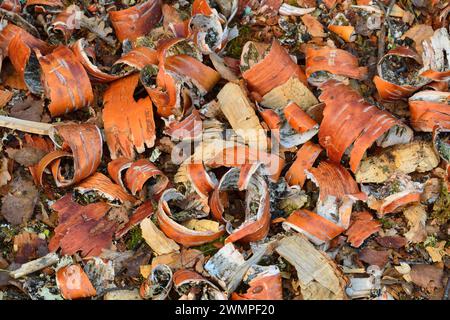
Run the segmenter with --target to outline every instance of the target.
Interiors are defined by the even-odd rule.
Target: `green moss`
[[[394,224],[390,219],[386,218],[381,218],[380,221],[382,225],[383,229],[389,229],[393,227],[394,225]]]
[[[128,250],[136,250],[137,248],[142,242],[143,241],[142,234],[140,226],[137,226],[135,227],[129,231],[129,238],[127,242],[126,243]]]
[[[423,244],[424,247],[435,247],[437,243],[437,240],[435,236],[432,235],[427,237]]]
[[[400,185],[400,181],[396,180],[392,182],[390,188],[390,193],[393,194],[397,193],[401,191]]]
[[[225,235],[223,235],[215,241],[199,246],[193,248],[196,249],[200,251],[205,255],[212,255],[218,251],[219,249],[218,247],[213,244],[224,244],[225,239],[227,236]]]
[[[227,55],[233,58],[238,59],[240,58],[242,51],[243,47],[247,41],[251,40],[251,31],[249,26],[242,26],[239,30],[239,36],[231,40],[228,44],[226,48]]]

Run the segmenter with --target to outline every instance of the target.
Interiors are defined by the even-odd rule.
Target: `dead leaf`
[[[401,38],[402,40],[406,38],[408,38],[414,41],[416,50],[420,55],[423,52],[422,41],[431,37],[434,33],[434,31],[432,27],[428,25],[424,24],[416,24],[403,34]]]
[[[433,265],[419,264],[417,265],[412,265],[410,275],[413,282],[417,285],[429,291],[431,291],[437,288],[443,288],[443,279],[444,273],[443,269]]]
[[[48,249],[46,240],[39,237],[36,233],[31,233],[25,231],[14,237],[14,251],[16,252],[15,257],[15,262],[21,264],[44,256],[48,253]]]
[[[375,239],[378,244],[386,248],[400,249],[400,248],[405,246],[407,243],[407,239],[403,237],[399,236],[384,236],[382,237],[378,237]]]
[[[21,165],[28,167],[36,164],[48,153],[43,150],[38,148],[37,148],[25,146],[19,149],[7,148],[6,151],[7,152],[9,157],[14,160]]]
[[[369,264],[370,265],[376,265],[382,268],[385,266],[388,261],[389,257],[389,251],[381,250],[376,250],[368,248],[363,248],[360,252],[358,256],[360,260]]]
[[[11,182],[10,188],[8,194],[2,198],[1,212],[4,218],[10,223],[14,225],[19,225],[27,221],[33,216],[34,208],[38,200],[38,191],[31,180],[24,178],[19,175]]]
[[[403,213],[408,221],[408,224],[410,228],[408,232],[403,235],[411,242],[416,243],[422,242],[427,238],[427,233],[425,228],[426,226],[427,213],[423,205],[413,205],[404,210]]]
[[[13,117],[25,120],[40,122],[41,120],[44,108],[44,101],[35,99],[31,96],[29,96],[21,102],[14,104],[10,110],[10,115]]]
[[[446,250],[445,249],[446,241],[440,241],[434,246],[428,246],[425,248],[432,259],[433,262],[442,262],[443,256],[447,255],[448,254]]]

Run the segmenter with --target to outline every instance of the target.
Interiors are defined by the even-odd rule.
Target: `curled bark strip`
[[[131,164],[130,168],[126,171],[125,176],[125,183],[126,185],[133,195],[135,195],[143,190],[146,184],[146,195],[150,197],[160,194],[168,186],[169,180],[153,163],[146,159],[140,159]]]
[[[93,82],[110,82],[118,79],[121,77],[118,75],[110,74],[103,71],[94,64],[91,60],[95,60],[95,56],[93,55],[93,51],[89,49],[87,41],[84,39],[80,39],[75,42],[72,48],[74,54],[78,60],[83,66],[86,70]]]
[[[377,65],[378,75],[374,77],[373,81],[382,100],[391,101],[406,98],[411,95],[421,87],[431,81],[424,78],[420,77],[418,73],[422,62],[420,57],[416,52],[409,48],[405,47],[398,47],[391,50],[382,57]],[[407,72],[412,75],[411,79],[408,79],[408,75],[404,76],[400,76],[395,73],[395,69],[399,66],[391,66],[392,62],[396,62],[403,63],[407,66]]]
[[[109,16],[113,27],[116,33],[118,39],[122,42],[125,40],[135,41],[138,37],[144,36],[151,31],[152,28],[160,21],[162,14],[161,8],[162,4],[162,0],[149,0],[127,9],[109,12]]]
[[[15,36],[18,33],[22,32],[23,29],[11,23],[8,23],[0,32],[0,45],[1,55],[2,59],[8,56],[8,48],[11,41]]]
[[[208,260],[204,267],[204,268],[213,279],[224,289],[227,296],[236,290],[249,269],[257,264],[265,254],[269,253],[270,249],[267,244],[262,244],[253,250],[253,255],[245,259],[241,252],[231,243],[226,244]]]
[[[228,36],[227,19],[214,8],[210,7],[207,1],[200,0],[202,1],[194,1],[192,8],[192,16],[189,22],[189,32],[194,42],[204,54],[209,54],[218,51],[224,47],[227,41]],[[212,38],[211,35],[215,35]],[[234,16],[235,10],[233,14]]]
[[[117,200],[121,202],[129,202],[133,203],[137,200],[135,198],[125,192],[119,185],[115,184],[107,177],[101,173],[97,172],[92,175],[77,185],[75,189],[82,193],[88,192],[94,190],[98,192],[109,200],[112,201]]]
[[[76,265],[65,266],[60,268],[56,273],[56,279],[57,285],[60,291],[63,298],[67,300],[71,300],[91,297],[96,295],[97,293],[91,282],[86,274],[83,270],[80,265],[76,264]]]
[[[100,131],[95,125],[87,124],[67,124],[55,126],[52,138],[55,144],[59,145],[56,141],[57,138],[62,139],[62,150],[56,150],[43,157],[38,164],[37,176],[40,184],[43,185],[43,174],[45,169],[50,165],[55,183],[57,187],[67,187],[77,183],[86,178],[95,172],[101,161],[102,153],[102,139]],[[73,159],[73,174],[66,178],[61,171],[60,163],[62,158],[68,158]]]
[[[71,153],[65,151],[59,150],[54,150],[43,157],[39,162],[37,166],[36,173],[36,178],[39,185],[44,185],[43,174],[47,167],[51,165],[52,170],[53,172],[53,168],[58,166],[61,158],[71,158]]]
[[[322,244],[331,240],[343,232],[345,229],[337,224],[315,213],[308,210],[297,210],[292,213],[283,223],[283,227],[292,229],[303,234],[316,245]]]
[[[296,159],[289,169],[286,173],[285,178],[287,182],[290,186],[294,185],[298,185],[302,188],[306,178],[305,170],[309,170],[313,165],[315,161],[320,154],[323,149],[318,145],[308,141],[298,150],[296,155]]]
[[[201,94],[205,94],[211,90],[214,86],[220,79],[220,74],[213,69],[205,65],[196,59],[188,55],[180,54],[181,55],[172,56],[168,57],[165,61],[165,65],[168,70],[174,72],[187,78],[194,83],[201,92]]]
[[[183,19],[177,10],[173,7],[167,4],[163,4],[162,9],[163,20],[163,24],[164,30],[172,32],[175,37],[179,37],[186,38],[189,36],[189,19]]]
[[[35,135],[26,134],[25,139],[26,145],[34,148],[39,149],[47,153],[50,153],[54,148],[54,146],[52,142],[47,138],[42,137]],[[39,185],[40,184],[38,175],[39,169],[39,163],[32,166],[28,167],[35,183],[35,184]]]
[[[373,216],[367,211],[357,212],[353,214],[355,218],[350,227],[345,233],[347,240],[352,246],[356,248],[360,247],[367,238],[381,230],[381,224],[379,221],[373,220]]]
[[[317,184],[320,189],[319,199],[324,200],[329,196],[334,196],[340,199],[347,195],[354,195],[355,197],[363,199],[357,183],[346,169],[340,165],[326,161],[322,161],[317,168],[312,168],[308,170],[308,176]]]
[[[291,102],[284,109],[284,114],[288,123],[296,132],[303,133],[318,127],[317,121],[315,121],[295,103]]]
[[[157,216],[160,228],[166,236],[183,245],[188,247],[201,245],[218,239],[226,231],[223,225],[219,227],[218,231],[209,231],[211,230],[200,231],[191,229],[184,226],[172,219],[172,214],[168,202],[172,200],[180,200],[185,199],[183,195],[174,189],[167,189],[162,195],[158,203]]]
[[[326,105],[323,113],[324,117],[321,124],[319,132],[319,142],[326,149],[330,160],[338,163],[347,149],[353,144],[353,147],[350,153],[350,168],[355,173],[363,156],[366,150],[376,141],[380,144],[380,140],[392,140],[388,137],[393,133],[397,137],[393,143],[408,143],[412,138],[412,131],[400,121],[387,112],[381,110],[365,101],[356,91],[345,85],[334,80],[330,80],[321,86],[322,92],[320,99]],[[381,142],[381,146],[385,147],[393,144]],[[390,130],[391,128],[400,130]]]
[[[248,65],[248,69],[242,73],[243,78],[245,79],[250,90],[262,97],[273,89],[283,84],[292,77],[298,78],[303,84],[307,85],[306,77],[300,66],[294,62],[286,50],[280,45],[278,41],[274,40],[267,55],[262,54],[258,56],[259,60],[250,62],[250,51],[257,51],[253,42],[247,42],[243,50],[241,58],[241,68]]]
[[[385,198],[382,202],[377,211],[378,217],[382,217],[386,214],[395,212],[409,204],[414,203],[420,202],[420,193],[409,190],[405,190],[405,191],[394,194]]]
[[[247,189],[250,182],[250,180],[253,175],[258,169],[261,164],[261,163],[256,162],[258,163],[246,164],[242,165],[240,168],[239,178],[237,183],[238,191],[242,191]]]
[[[356,40],[356,36],[355,29],[354,27],[350,25],[346,26],[336,25],[329,25],[328,28],[331,31],[335,33],[340,37],[347,42],[353,42]]]
[[[359,67],[358,59],[347,51],[328,47],[322,47],[308,46],[306,50],[306,75],[310,84],[317,86],[330,78],[330,75],[314,75],[317,73],[326,72],[336,76],[340,76],[355,79],[362,80],[366,78],[368,72],[367,67]]]
[[[86,39],[83,38],[76,41],[72,48],[72,50],[80,63],[84,66],[92,81],[101,83],[110,82],[126,76],[149,65],[158,65],[158,58],[157,53],[155,50],[145,47],[134,48],[125,54],[115,62],[108,72],[101,70],[95,63],[95,55],[93,49],[89,47]]]
[[[158,56],[156,51],[147,47],[139,47],[131,50],[125,54],[114,63],[113,68],[117,68],[122,65],[125,65],[133,68],[137,70],[141,70],[148,65],[158,65]]]
[[[345,229],[349,227],[353,203],[358,200],[366,201],[367,197],[365,193],[360,192],[358,185],[348,171],[339,164],[326,161],[322,161],[317,168],[312,168],[306,171],[307,178],[311,179],[320,189],[319,198],[317,203],[316,212],[325,218],[336,223]]]
[[[231,300],[282,300],[283,298],[282,282],[280,270],[277,266],[271,266],[263,267],[255,265],[248,272],[246,277],[251,280],[247,283],[250,287],[245,294],[240,294],[233,292],[231,296]]]
[[[433,148],[436,154],[438,154],[442,160],[444,160],[447,167],[447,178],[446,176],[447,181],[450,180],[450,176],[448,174],[450,167],[449,162],[450,164],[450,154],[449,149],[450,141],[449,137],[450,135],[449,122],[447,122],[445,126],[443,125],[435,126],[433,130],[432,135]]]
[[[141,223],[141,221],[153,214],[154,209],[151,201],[149,200],[148,200],[138,207],[125,225],[115,233],[115,239],[119,239],[125,235],[129,231],[133,228]]]
[[[170,136],[172,140],[177,140],[194,139],[201,135],[202,131],[202,119],[199,112],[194,108],[189,116],[185,117],[182,121],[172,121],[167,124],[164,130],[165,134]]]
[[[146,80],[146,74],[148,73],[152,74],[154,72],[153,67],[151,70],[143,69],[141,72],[141,81],[156,107],[159,115],[166,118],[173,114],[177,116],[182,115],[184,110],[181,104],[182,102],[180,97],[182,84],[180,79],[172,72],[166,69],[166,59],[169,49],[184,41],[181,37],[168,40],[162,40],[158,45],[158,72],[156,78],[156,86]]]
[[[433,90],[437,91],[448,92],[449,87],[447,82],[442,82],[434,81],[428,84],[423,87],[424,90]]]
[[[122,188],[126,190],[126,187],[123,180],[124,175],[126,170],[130,167],[133,162],[130,160],[126,158],[118,158],[108,163],[107,169],[109,174],[114,182],[119,185],[123,187]]]
[[[49,33],[53,33],[62,38],[67,43],[71,37],[76,27],[79,27],[79,20],[81,17],[82,13],[80,9],[77,5],[69,5],[65,10],[58,14],[52,22],[48,30]]]
[[[115,222],[108,219],[106,215],[111,206],[104,202],[99,202],[90,204],[86,206],[82,206],[72,200],[72,194],[67,194],[52,205],[52,209],[58,212],[59,225],[54,229],[55,235],[50,239],[49,246],[50,251],[55,251],[61,247],[61,254],[73,255],[80,250],[83,257],[100,255],[103,249],[109,249],[112,243],[113,235],[117,226]]]
[[[84,68],[71,51],[67,47],[59,46],[51,54],[39,57],[39,61],[43,74],[43,81],[46,95],[51,101],[48,107],[52,117],[57,116],[83,108],[92,104],[94,99],[91,84],[88,76]]]
[[[51,47],[45,42],[41,40],[34,37],[30,34],[24,30],[19,28],[15,34],[15,35],[10,41],[8,49],[9,52],[14,53],[9,56],[11,62],[17,72],[23,77],[25,73],[25,69],[29,61],[32,50],[38,49],[41,53],[46,54],[51,51]]]
[[[180,97],[181,89],[181,84],[176,81],[170,74],[166,72],[165,68],[161,68],[161,65],[160,65],[156,81],[156,87],[146,85],[143,81],[146,90],[156,107],[158,115],[166,118],[174,114],[178,116],[183,112],[179,109],[182,109]],[[143,72],[146,70],[144,68]]]
[[[5,9],[5,10],[17,13],[20,13],[22,8],[21,5],[20,0],[5,0],[0,4],[0,8]]]
[[[210,6],[208,2],[208,0],[194,0],[193,4],[192,5],[192,15],[202,14],[208,16],[212,15],[213,14],[213,10]]]
[[[203,164],[187,164],[187,174],[188,178],[192,185],[194,189],[200,196],[207,197],[210,192],[214,190],[217,186],[218,182],[216,178],[208,173],[205,168]]]
[[[61,8],[65,6],[64,5],[60,0],[27,0],[26,3],[25,8],[32,6],[44,6]]]
[[[264,239],[269,230],[270,222],[270,201],[268,187],[262,176],[258,173],[252,174],[245,190],[246,194],[245,199],[245,219],[236,229],[230,222],[225,219],[224,214],[225,210],[229,205],[226,200],[228,196],[227,191],[239,191],[239,181],[243,180],[240,174],[240,168],[231,168],[221,179],[218,186],[213,193],[210,199],[210,205],[213,215],[217,220],[226,222],[226,229],[229,234],[224,243],[236,242],[234,241],[252,242]],[[252,202],[258,203],[258,206],[251,206]]]
[[[267,125],[269,129],[274,130],[280,129],[281,128],[282,120],[281,118],[274,110],[270,109],[266,109],[258,108],[259,113]]]
[[[450,46],[450,37],[446,28],[440,28],[435,31],[432,37],[423,41],[422,44],[424,51],[422,57],[424,65],[421,71],[421,76],[426,77],[435,81],[446,81],[450,80],[450,70],[449,61],[450,55],[448,51]]]
[[[196,272],[190,270],[184,269],[180,269],[173,274],[173,281],[175,288],[185,299],[192,300],[196,299],[196,294],[194,293],[190,294],[185,292],[182,288],[187,286],[188,288],[195,287],[205,288],[200,291],[204,300],[203,294],[210,300],[226,300],[227,298],[219,289],[218,287],[208,280]]]
[[[173,282],[173,276],[172,271],[170,267],[164,264],[159,264],[154,267],[148,279],[143,282],[140,288],[140,294],[142,298],[147,299],[158,300],[162,300],[166,299],[169,293],[172,288]]]
[[[263,150],[259,150],[255,148],[250,148],[244,145],[237,145],[232,147],[225,147],[218,153],[214,157],[209,159],[205,159],[205,165],[214,168],[223,166],[230,167],[239,167],[244,164],[261,162],[264,166],[264,169],[273,181],[278,181],[280,175],[285,163],[285,159],[274,153],[269,153]]]
[[[103,118],[106,140],[112,159],[120,157],[125,157],[131,159],[135,158],[135,150],[139,153],[144,152],[146,146],[149,148],[153,147],[155,140],[155,127],[152,104],[149,97],[144,98],[137,101],[132,97],[139,80],[139,75],[135,74],[116,81],[109,86],[104,95],[104,101]]]
[[[437,126],[444,129],[450,129],[450,92],[445,92],[425,90],[417,93],[409,98],[409,108],[411,115],[411,125],[416,131],[432,132],[435,127]]]
[[[382,79],[381,77],[375,76],[373,80],[374,83],[381,98],[386,101],[392,101],[408,97],[412,95],[413,93],[419,89],[419,87],[417,87],[406,85],[400,86]]]

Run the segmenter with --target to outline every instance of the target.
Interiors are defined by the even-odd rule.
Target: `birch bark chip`
[[[240,136],[250,145],[264,148],[267,144],[267,140],[263,129],[250,102],[242,88],[238,85],[233,83],[227,83],[222,89],[217,96],[220,104],[220,108],[236,133]]]
[[[142,232],[142,236],[146,242],[155,253],[156,255],[160,255],[172,253],[180,250],[180,248],[175,241],[165,236],[163,232],[158,229],[152,221],[148,217],[140,223],[140,225]]]
[[[345,282],[336,264],[331,259],[327,257],[325,253],[318,250],[302,235],[287,237],[281,240],[275,250],[281,256],[292,264],[296,268],[302,291],[305,291],[304,298],[313,300],[320,299],[336,299],[340,300],[345,298],[345,292],[344,290]]]

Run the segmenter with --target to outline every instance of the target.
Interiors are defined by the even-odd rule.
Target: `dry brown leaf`
[[[443,269],[438,267],[434,265],[418,264],[411,267],[411,273],[410,271],[411,280],[417,285],[421,287],[430,291],[434,290],[436,288],[443,288],[443,279],[444,273]]]
[[[422,242],[427,238],[426,225],[427,213],[425,207],[419,204],[415,205],[409,207],[405,210],[403,212],[408,222],[409,230],[408,232],[403,235],[411,242],[416,243]]]
[[[8,194],[2,198],[1,215],[10,223],[14,225],[18,225],[29,220],[33,216],[34,208],[38,200],[38,191],[31,180],[24,178],[19,175],[11,182],[10,188]]]
[[[19,149],[7,148],[6,151],[9,157],[21,165],[28,167],[36,164],[48,153],[41,149],[33,147],[26,146]]]
[[[35,99],[31,96],[29,96],[21,102],[14,104],[10,110],[10,115],[13,117],[25,120],[40,122],[41,120],[44,109],[44,101]]]
[[[416,50],[420,55],[423,52],[422,41],[431,37],[434,33],[434,31],[432,27],[428,25],[424,24],[417,24],[412,27],[406,32],[402,35],[401,39],[405,39],[408,38],[414,41]]]

